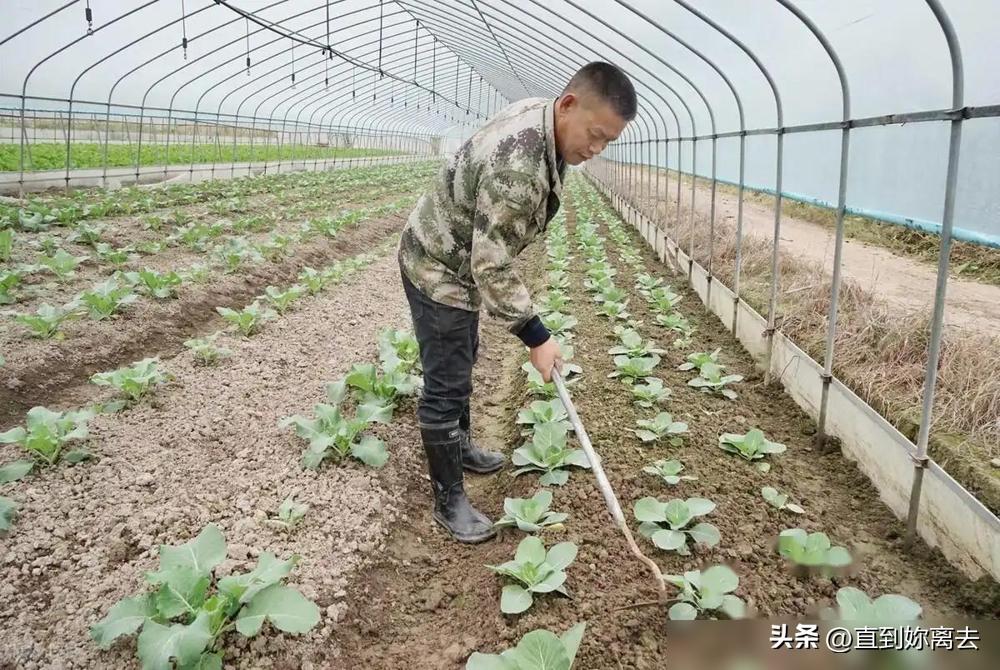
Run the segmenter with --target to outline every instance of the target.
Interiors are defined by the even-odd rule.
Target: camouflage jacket
[[[553,119],[554,99],[531,98],[512,103],[471,136],[441,169],[428,193],[423,194],[408,218],[400,240],[399,257],[402,270],[413,285],[435,302],[475,312],[483,306],[530,346],[542,343],[549,335],[533,311],[532,296],[512,268],[512,261],[547,225],[559,208],[565,164],[556,153]]]

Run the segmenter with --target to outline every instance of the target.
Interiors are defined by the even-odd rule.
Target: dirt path
[[[845,238],[843,252],[843,272],[874,292],[889,303],[930,314],[933,304],[936,281],[936,268],[916,260],[895,254],[888,249]],[[993,336],[1000,334],[1000,286],[965,280],[951,276],[948,283],[945,319],[947,325]],[[834,230],[799,218],[783,215],[780,236],[782,251],[831,269],[834,253]],[[765,239],[770,243],[773,238],[774,209],[745,198],[743,222],[745,233]],[[719,220],[727,220],[735,225],[737,213],[737,196],[718,190],[716,197],[716,214]],[[698,182],[695,199],[697,214],[707,222],[710,214],[711,188]],[[690,182],[685,182],[681,196],[682,220],[686,221],[684,211],[690,204]],[[672,178],[670,192],[672,218],[676,205],[675,182]]]
[[[378,288],[398,283],[398,266],[391,250],[382,259],[318,297],[304,299],[298,307],[249,340],[222,337],[235,354],[215,368],[196,367],[187,351],[163,363],[177,380],[131,410],[93,419],[90,446],[98,460],[73,467],[61,465],[2,488],[2,494],[14,498],[22,509],[10,535],[3,538],[0,565],[0,668],[136,668],[133,639],[102,653],[88,637],[87,627],[101,618],[115,601],[143,589],[143,572],[155,569],[157,544],[186,542],[210,522],[221,526],[230,548],[221,572],[250,569],[259,551],[303,557],[289,580],[320,605],[324,615],[319,626],[306,636],[262,635],[249,644],[232,636],[225,661],[240,667],[306,668],[334,667],[335,651],[326,642],[342,613],[347,578],[367,554],[381,550],[401,506],[398,482],[414,448],[411,434],[392,425],[378,430],[391,451],[388,465],[378,472],[355,462],[305,472],[298,463],[305,443],[277,425],[279,418],[296,413],[310,413],[312,405],[324,399],[323,385],[343,375],[352,363],[376,359],[376,334],[384,327],[409,327],[409,316],[401,291],[381,292]],[[287,535],[260,522],[291,494],[311,507],[301,527]],[[1,447],[0,463],[18,455],[13,447]]]

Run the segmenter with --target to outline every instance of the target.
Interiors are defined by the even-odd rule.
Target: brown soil
[[[732,372],[746,375],[737,402],[705,396],[685,384],[691,375],[675,370],[687,351],[670,350],[656,372],[674,392],[669,408],[692,428],[683,448],[642,447],[627,429],[652,412],[637,411],[619,382],[606,377],[613,367],[607,349],[614,344],[610,324],[599,316],[582,286],[583,267],[577,251],[570,310],[580,321],[574,343],[584,374],[574,391],[578,409],[626,512],[641,497],[705,496],[719,504],[708,519],[721,530],[722,544],[687,558],[660,552],[642,539],[644,548],[669,574],[722,562],[731,565],[742,578],[738,593],[761,615],[808,616],[831,601],[838,587],[851,584],[872,594],[903,593],[923,604],[925,616],[994,616],[1000,605],[1000,593],[990,580],[972,585],[938,553],[923,546],[908,551],[900,541],[904,528],[880,502],[874,488],[852,464],[837,455],[818,455],[810,447],[814,424],[778,389],[764,387],[749,355],[702,310],[696,295],[678,282],[674,289],[685,296],[682,310],[697,327],[692,350],[722,349],[722,358]],[[399,497],[409,502],[379,564],[358,574],[349,585],[349,615],[334,633],[344,667],[437,669],[461,667],[472,650],[499,652],[535,628],[561,632],[580,619],[589,623],[576,668],[662,668],[667,639],[664,611],[657,607],[627,608],[632,604],[655,600],[655,589],[645,568],[634,560],[615,530],[590,473],[574,470],[566,487],[553,487],[553,509],[571,514],[564,531],[544,533],[546,544],[570,539],[580,546],[579,556],[567,571],[572,598],[543,597],[523,616],[503,616],[498,606],[502,581],[484,566],[509,560],[523,535],[513,529],[480,546],[462,546],[450,540],[430,520],[431,500],[421,458],[414,459]],[[514,413],[528,402],[519,368],[525,353],[502,327],[486,322],[482,330],[484,358],[477,367],[474,408],[484,445],[508,452],[517,445]],[[796,526],[828,533],[834,542],[849,547],[859,566],[853,575],[831,579],[794,577],[771,546],[780,530]],[[720,431],[744,431],[753,425],[789,447],[766,475],[720,451],[716,443]],[[496,476],[467,478],[472,498],[492,518],[499,516],[505,496],[530,496],[538,487],[534,474],[512,479],[508,468]],[[699,480],[669,490],[641,471],[642,466],[668,455],[677,456]],[[802,518],[771,508],[760,495],[761,485],[776,486],[808,510]],[[544,279],[544,250],[538,243],[518,263],[536,290]],[[644,302],[633,289],[632,269],[619,264],[619,287],[630,291],[632,310],[646,318]],[[672,337],[648,319],[642,333],[667,345]],[[663,274],[663,267],[644,252],[648,271]],[[609,258],[617,257],[609,240]]]
[[[315,298],[306,298],[293,310],[250,339],[226,336],[219,341],[235,353],[212,369],[195,365],[186,351],[166,360],[163,367],[177,378],[129,411],[94,418],[88,447],[98,459],[75,467],[64,465],[42,471],[1,490],[20,505],[20,514],[0,553],[0,668],[137,668],[134,638],[102,653],[89,638],[87,628],[105,615],[111,604],[144,588],[143,573],[155,569],[157,544],[186,542],[210,522],[220,525],[230,550],[219,574],[251,568],[260,550],[303,557],[289,581],[320,605],[324,615],[318,628],[303,637],[266,633],[249,642],[234,634],[227,645],[226,667],[338,668],[337,653],[327,642],[347,608],[344,598],[349,576],[365,555],[387,551],[386,539],[406,501],[400,496],[413,471],[415,441],[411,428],[394,424],[378,430],[392,453],[388,465],[378,472],[353,461],[311,472],[298,465],[304,443],[276,424],[285,415],[310,412],[313,404],[324,399],[323,385],[343,375],[352,363],[376,359],[376,334],[384,327],[408,327],[409,316],[401,290],[384,292],[381,287],[399,285],[398,264],[389,249],[382,259]],[[311,506],[301,526],[288,534],[261,523],[288,494]],[[349,243],[346,232],[340,250],[367,248],[400,224],[396,221],[365,229]],[[12,446],[0,446],[0,462],[20,456]],[[398,412],[404,417],[413,411],[405,406]]]
[[[214,309],[219,306],[241,308],[270,285],[290,284],[304,266],[323,267],[333,260],[371,249],[393,231],[401,227],[403,216],[395,215],[376,221],[366,221],[341,230],[333,239],[316,238],[298,246],[295,254],[276,263],[268,262],[248,266],[240,274],[220,275],[210,283],[185,285],[176,300],[140,300],[118,316],[96,323],[85,320],[70,323],[66,328],[67,338],[63,341],[24,339],[12,350],[2,371],[3,384],[0,389],[0,426],[17,422],[29,407],[57,402],[82,404],[88,396],[85,385],[70,397],[63,393],[68,387],[85,383],[91,374],[115,368],[141,358],[179,349],[184,340],[197,334],[223,328],[224,323]]]

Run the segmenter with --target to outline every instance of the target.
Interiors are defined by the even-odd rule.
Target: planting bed
[[[328,233],[297,238],[276,261],[242,265],[231,273],[212,267],[206,284],[184,283],[167,303],[144,296],[109,320],[71,322],[63,340],[30,340],[10,316],[4,319],[3,431],[24,424],[25,408],[38,403],[65,410],[114,400],[115,391],[87,383],[88,375],[156,355],[169,378],[120,411],[93,416],[86,439],[69,442],[93,456],[73,466],[63,460],[0,487],[19,508],[0,544],[0,668],[140,667],[132,637],[99,648],[88,632],[123,598],[150,591],[160,546],[187,543],[214,524],[225,536],[229,551],[210,560],[196,549],[198,575],[208,562],[213,594],[233,585],[223,577],[271,560],[301,557],[286,582],[314,604],[263,604],[261,595],[227,601],[237,629],[211,627],[210,654],[193,658],[205,668],[461,668],[473,652],[498,653],[537,628],[559,633],[586,621],[575,668],[662,668],[669,657],[666,613],[646,568],[634,559],[613,527],[590,471],[573,466],[564,485],[541,486],[539,472],[468,477],[471,499],[495,520],[503,514],[504,499],[552,491],[552,510],[569,518],[538,533],[546,547],[572,541],[579,551],[566,568],[565,594],[538,592],[524,614],[502,614],[501,588],[513,582],[489,569],[511,560],[527,534],[516,528],[502,529],[497,539],[475,547],[455,544],[430,520],[430,492],[408,385],[412,352],[404,335],[390,347],[381,333],[410,326],[394,251],[395,235],[429,169],[407,168],[373,170],[374,189],[358,189],[345,173],[302,178],[302,190],[289,198],[286,177],[261,182],[260,210],[301,206],[314,199],[340,209],[369,209]],[[852,463],[810,450],[813,424],[781,391],[764,386],[749,357],[701,308],[696,296],[648,254],[582,179],[571,179],[562,214],[549,226],[548,247],[537,242],[517,263],[539,302],[551,284],[562,283],[565,303],[564,336],[574,349],[571,394],[634,530],[633,506],[640,498],[707,498],[717,506],[702,519],[718,527],[719,543],[684,555],[659,549],[637,532],[636,540],[667,574],[728,564],[740,579],[733,593],[756,615],[810,616],[831,603],[839,587],[852,586],[874,596],[897,592],[920,604],[924,616],[995,617],[1000,602],[995,583],[969,583],[935,551],[902,548],[902,528]],[[527,352],[495,320],[483,319],[473,401],[475,435],[482,445],[510,453],[552,429],[515,423],[521,411],[537,398],[522,368]],[[608,350],[620,344],[609,300],[594,301],[592,262],[579,245],[590,238],[588,253],[603,253],[636,331],[665,350],[650,373],[673,393],[656,408],[637,407]],[[211,366],[199,365],[182,341],[226,328],[214,307],[242,308],[269,285],[287,289],[307,266],[330,269],[324,286],[242,338],[230,329],[214,342],[231,353]],[[824,531],[856,559],[848,574],[796,576],[772,545],[783,529]],[[187,652],[153,637],[165,631],[187,638],[207,620],[204,586],[188,586],[200,592],[173,618],[163,614],[175,600],[159,595],[138,640],[146,667],[167,667]],[[687,383],[699,372],[677,370],[690,353],[716,350],[726,373],[744,376],[728,386],[736,399],[705,393]],[[680,299],[671,313],[688,321],[686,342],[660,324],[636,283],[641,272],[667,280]],[[755,428],[788,450],[767,456],[769,473],[719,448],[719,435]],[[20,313],[41,300],[64,301],[105,276],[106,268],[85,266],[66,284],[32,286],[11,308]],[[309,420],[327,411],[316,403],[337,404],[346,417],[367,417],[338,460],[322,426]],[[677,441],[642,442],[632,429],[664,410],[689,428]],[[135,263],[167,269],[199,262],[198,253],[171,247]],[[668,457],[682,461],[689,479],[671,487],[642,469]],[[149,235],[134,218],[105,220],[117,246]],[[775,508],[760,493],[770,485],[804,508],[803,515]],[[280,212],[273,227],[291,234],[317,214]],[[280,504],[289,498],[309,506],[300,522],[277,523]],[[212,222],[211,204],[232,197],[208,195],[186,209],[194,220]],[[564,272],[550,273],[562,230],[570,257]],[[243,636],[245,621],[271,606],[260,635]],[[16,444],[0,445],[0,465],[26,455]],[[29,263],[33,249],[15,245],[15,263]],[[347,376],[346,401],[326,384]],[[299,437],[283,420],[298,414]],[[282,586],[263,584],[260,594],[281,592]],[[16,245],[36,234],[17,232]]]

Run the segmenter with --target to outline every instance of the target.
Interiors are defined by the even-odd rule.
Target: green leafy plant
[[[380,375],[375,364],[354,364],[344,380],[347,386],[358,390],[361,394],[361,403],[386,413],[386,421],[390,420],[398,398],[415,394],[419,387],[418,378],[399,369],[391,370]]]
[[[18,506],[14,500],[0,495],[0,533],[7,532],[12,526],[15,515],[16,517]]]
[[[631,315],[627,310],[627,303],[623,302],[604,302],[599,306],[597,311],[600,315],[610,319],[629,320]]]
[[[530,535],[519,543],[514,559],[497,566],[489,565],[488,568],[501,575],[514,580],[518,583],[504,586],[501,596],[501,611],[506,614],[519,614],[530,608],[534,603],[533,594],[555,592],[567,595],[564,585],[566,578],[565,569],[575,560],[577,553],[577,546],[570,542],[557,543],[547,551],[540,537]]]
[[[683,442],[681,435],[688,433],[688,425],[683,422],[675,422],[670,414],[666,412],[661,412],[652,419],[640,419],[636,422],[639,428],[631,429],[642,442],[654,442],[669,437],[669,443],[673,446],[681,446]]]
[[[177,546],[160,545],[159,570],[147,573],[145,579],[154,590],[116,602],[104,618],[90,628],[90,635],[101,649],[107,649],[120,637],[138,633],[137,654],[143,670],[168,670],[172,667],[198,669],[221,668],[223,659],[222,640],[233,629],[245,637],[255,637],[266,622],[285,633],[300,634],[312,630],[320,620],[319,607],[295,589],[282,583],[299,560],[298,555],[282,561],[269,552],[261,552],[255,569],[248,573],[235,573],[217,580],[213,571],[226,558],[227,550],[224,536],[216,526],[209,524],[193,541]]]
[[[327,385],[327,395],[329,402],[314,405],[315,419],[310,419],[297,415],[287,417],[279,422],[279,428],[294,426],[296,435],[310,442],[302,458],[303,468],[316,469],[326,459],[340,460],[349,455],[372,467],[381,468],[389,458],[385,443],[375,437],[362,433],[371,422],[389,422],[386,410],[363,404],[357,408],[354,417],[346,416],[341,407],[347,395],[347,384],[343,380]]]
[[[682,590],[668,611],[668,617],[672,620],[693,620],[702,615],[708,615],[714,618],[716,614],[721,614],[730,619],[740,619],[746,617],[746,605],[743,600],[731,593],[739,587],[739,578],[731,568],[722,564],[710,567],[703,571],[697,570],[687,571],[682,575],[665,575],[663,579]]]
[[[552,312],[540,317],[543,323],[552,334],[562,338],[568,339],[573,336],[572,329],[576,327],[578,321],[576,317],[559,312]]]
[[[919,619],[922,614],[922,606],[905,596],[897,594],[884,594],[872,600],[866,593],[856,587],[841,587],[836,593],[837,608],[824,608],[820,613],[820,617],[825,620],[854,621],[868,625],[882,625],[909,622]]]
[[[515,527],[527,533],[536,533],[549,526],[558,527],[568,518],[568,514],[549,511],[552,501],[552,492],[542,489],[537,492],[530,498],[506,498],[504,504],[504,515],[493,525],[498,528],[507,527]]]
[[[139,298],[128,285],[120,285],[115,278],[111,277],[97,284],[91,290],[83,292],[75,299],[87,308],[90,318],[97,321],[108,318]]]
[[[106,386],[116,389],[124,396],[127,403],[131,404],[137,402],[153,388],[169,380],[169,375],[158,370],[159,359],[153,357],[143,359],[130,365],[108,372],[93,374],[90,381],[98,386]]]
[[[98,224],[92,225],[84,223],[80,223],[75,226],[73,233],[68,236],[67,241],[85,245],[94,246],[101,242],[101,236],[105,229],[105,226]]]
[[[639,532],[659,548],[668,551],[674,551],[682,555],[689,555],[690,551],[687,545],[689,537],[695,543],[710,547],[717,545],[720,540],[719,530],[713,525],[706,522],[700,522],[689,528],[689,524],[698,517],[706,515],[715,509],[715,503],[705,498],[672,499],[664,503],[652,497],[646,497],[637,501],[634,506],[634,516],[640,523]]]
[[[208,280],[210,273],[209,267],[203,263],[197,263],[177,273],[183,282],[204,283]]]
[[[568,415],[566,409],[558,398],[547,400],[534,400],[528,408],[520,410],[516,419],[516,424],[529,426],[522,431],[522,435],[530,435],[537,426],[550,422],[566,422]]]
[[[689,381],[688,385],[699,389],[705,393],[713,393],[721,395],[731,400],[735,400],[738,396],[734,390],[725,387],[729,384],[742,381],[743,375],[722,375],[722,366],[712,363],[707,363],[701,367],[699,376]]]
[[[471,655],[466,664],[466,670],[571,670],[578,649],[584,633],[585,623],[578,623],[560,636],[554,634],[546,630],[534,630],[525,635],[516,647],[505,651],[498,655],[475,652]]]
[[[328,274],[319,271],[311,267],[305,267],[299,274],[297,278],[298,283],[305,287],[308,292],[312,295],[316,295],[324,289],[331,279]]]
[[[550,288],[564,290],[569,288],[569,278],[565,270],[558,269],[556,270],[552,270],[548,272],[548,284]]]
[[[697,480],[696,476],[680,474],[685,470],[683,464],[678,460],[673,459],[669,460],[662,459],[656,461],[649,466],[643,467],[643,472],[659,477],[662,481],[668,485],[676,485],[683,481],[692,481]]]
[[[609,349],[608,353],[614,355],[625,355],[631,358],[666,354],[665,350],[658,348],[652,340],[648,340],[644,342],[642,337],[634,328],[616,328],[616,333],[619,337],[621,344]]]
[[[674,312],[667,314],[657,313],[654,318],[657,324],[681,335],[688,338],[693,332],[694,328],[690,323],[687,318],[678,312]]]
[[[613,358],[616,370],[609,374],[608,377],[615,378],[619,378],[630,385],[634,385],[639,379],[648,379],[652,374],[656,366],[660,363],[660,359],[659,355],[654,354],[650,356],[640,357],[631,357],[624,355],[618,355]]]
[[[309,509],[308,505],[297,502],[291,496],[284,499],[278,509],[274,518],[267,519],[267,524],[278,527],[286,531],[290,531],[296,527],[302,520]]]
[[[604,289],[593,298],[595,302],[604,303],[626,303],[627,293],[623,290],[613,286]]]
[[[0,230],[0,261],[7,262],[10,260],[12,253],[14,234],[11,229]]]
[[[540,479],[541,485],[564,485],[568,480],[569,472],[566,468],[573,466],[590,469],[590,463],[582,449],[571,448],[567,444],[568,424],[561,422],[550,422],[536,426],[531,440],[512,452],[512,463],[519,468],[512,473],[515,477],[528,472],[538,471],[543,473]]]
[[[718,365],[721,369],[725,369],[725,366],[720,364],[718,358],[721,348],[718,348],[711,352],[696,352],[689,354],[686,358],[686,362],[679,365],[677,369],[684,371],[695,369],[701,370],[705,365],[713,364]]]
[[[184,342],[184,346],[191,350],[196,362],[203,365],[213,365],[220,359],[231,355],[232,351],[226,348],[220,347],[215,344],[216,340],[222,332],[218,331],[210,335],[204,337],[188,339]]]
[[[86,440],[88,434],[87,423],[95,415],[89,410],[80,410],[64,412],[58,412],[39,406],[28,410],[25,427],[16,427],[0,434],[0,444],[18,444],[30,454],[36,461],[51,465],[56,463],[63,454],[64,447],[70,442]],[[30,462],[16,461],[5,466],[5,478],[12,477],[11,481],[27,474],[32,469]],[[87,453],[81,449],[66,452],[65,457],[69,462],[75,463],[88,458]]]
[[[788,495],[779,493],[777,489],[769,486],[764,486],[761,490],[762,495],[768,503],[780,510],[788,509],[787,510],[797,514],[802,514],[806,511],[797,504],[787,503]]]
[[[243,336],[248,337],[256,333],[262,328],[263,324],[277,316],[274,310],[261,307],[257,300],[238,311],[223,307],[217,307],[216,311],[228,322],[238,330]]]
[[[246,263],[259,263],[263,261],[263,257],[259,251],[242,238],[231,238],[223,244],[216,246],[214,253],[217,261],[221,264],[226,273],[234,273]]]
[[[636,383],[631,387],[634,401],[634,403],[640,407],[647,408],[651,408],[658,404],[663,404],[669,399],[672,393],[670,389],[664,386],[662,381],[658,378],[652,377],[647,377],[644,383]]]
[[[277,313],[282,315],[289,309],[292,304],[303,296],[307,291],[306,287],[296,284],[282,290],[274,286],[266,286],[264,294],[257,298],[264,300],[274,308]]]
[[[852,559],[850,554],[846,548],[839,546],[832,546],[830,539],[825,533],[819,532],[808,533],[804,530],[799,528],[792,528],[781,531],[778,540],[778,551],[780,555],[801,567],[819,569],[822,573],[827,573],[832,569],[845,567],[851,564]]]
[[[556,312],[562,313],[568,306],[570,301],[564,292],[552,289],[546,293],[538,304],[538,310],[540,314],[548,314]]]
[[[551,399],[557,396],[556,388],[553,382],[545,382],[542,376],[530,362],[523,363],[521,369],[527,374],[527,382],[528,392],[532,395],[539,396],[546,399]],[[565,380],[568,387],[576,382],[577,378],[571,377],[568,374],[573,370],[564,364]]]
[[[407,373],[420,368],[420,354],[418,341],[411,332],[389,328],[380,332],[378,340],[379,357],[384,371],[397,371]]]
[[[272,233],[267,240],[256,246],[257,251],[264,257],[273,262],[277,262],[281,259],[288,253],[290,244],[295,240],[292,236],[276,233]]]
[[[636,288],[645,295],[651,291],[660,287],[663,285],[663,278],[655,277],[647,273],[641,273],[636,276]]]
[[[132,247],[115,248],[106,243],[97,243],[94,247],[100,262],[109,264],[116,267],[120,267],[126,264],[130,258],[130,254],[134,251]]]
[[[57,276],[60,281],[64,281],[72,277],[77,266],[88,258],[86,255],[74,256],[59,248],[53,255],[49,256],[44,255],[38,258],[38,264],[44,267]]]
[[[16,481],[22,478],[28,474],[34,469],[35,461],[24,459],[10,462],[0,467],[0,484]]]
[[[759,429],[752,429],[743,435],[730,433],[724,433],[719,438],[719,447],[728,452],[735,454],[748,461],[759,460],[770,454],[782,454],[786,449],[785,445],[769,441]]]
[[[15,287],[20,283],[23,276],[21,270],[2,270],[0,273],[0,305],[7,304],[12,304],[18,300],[12,292]]]
[[[128,272],[124,274],[127,281],[144,293],[158,299],[164,299],[176,297],[177,287],[183,283],[183,279],[178,273],[173,271],[161,273],[147,267],[137,272]]]
[[[657,287],[648,292],[647,299],[654,310],[663,313],[669,313],[674,310],[683,297],[673,292],[668,288],[664,287]]]
[[[80,313],[80,306],[78,302],[72,301],[61,306],[54,306],[44,302],[39,306],[34,314],[20,314],[15,317],[15,321],[28,328],[33,336],[45,339],[55,337],[59,340],[63,335],[60,330],[61,326],[67,321],[78,317]]]

